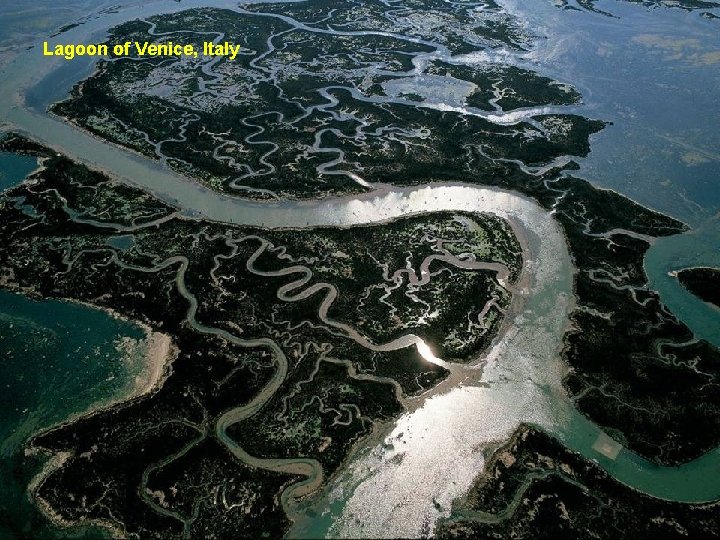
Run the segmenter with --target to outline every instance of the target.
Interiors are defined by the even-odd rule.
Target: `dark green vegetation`
[[[179,352],[161,387],[152,393],[35,436],[32,447],[69,455],[66,461],[40,484],[36,494],[60,519],[75,522],[100,522],[139,537],[169,537],[186,533],[199,536],[279,536],[289,523],[280,503],[280,492],[298,477],[248,466],[233,456],[215,436],[215,422],[225,411],[251,402],[265,390],[279,365],[267,345],[249,343],[244,347],[224,337],[231,334],[242,340],[266,338],[276,341],[287,359],[288,371],[278,390],[250,421],[231,425],[229,433],[248,453],[260,457],[308,457],[318,460],[327,476],[338,468],[354,442],[402,411],[404,396],[422,393],[447,375],[447,370],[420,357],[414,346],[382,353],[362,344],[365,338],[379,345],[410,332],[426,338],[437,352],[463,360],[485,348],[495,334],[510,298],[495,276],[505,272],[511,285],[523,266],[519,246],[506,222],[490,216],[450,213],[413,217],[374,227],[269,231],[180,218],[175,210],[137,189],[124,186],[16,136],[0,144],[1,149],[41,155],[45,167],[0,199],[0,274],[3,286],[33,295],[74,299],[109,308],[170,335]],[[320,306],[333,293],[339,294],[325,317]],[[487,264],[496,270],[464,268],[469,262]]]
[[[389,10],[387,4],[376,1],[369,2],[353,0],[338,2],[331,0],[318,0],[308,3],[286,4],[269,3],[250,4],[246,9],[251,12],[285,15],[301,21],[312,28],[321,30],[356,31],[381,31],[439,44],[455,54],[469,53],[483,48],[504,46],[523,51],[528,39],[527,31],[523,28],[493,0],[469,1],[456,2],[449,5],[441,0],[412,0],[394,5]]]
[[[589,139],[604,123],[566,112],[580,97],[574,89],[524,68],[504,63],[463,64],[449,56],[479,49],[504,61],[532,45],[523,28],[493,3],[412,2],[390,8],[385,2],[324,1],[255,5],[243,11],[193,10],[123,25],[113,30],[110,40],[229,40],[244,46],[238,60],[111,59],[53,110],[102,137],[158,159],[217,190],[255,197],[305,198],[367,191],[364,181],[405,185],[441,181],[476,183],[519,191],[553,212],[564,231],[578,272],[575,279],[577,305],[562,353],[570,369],[564,384],[578,408],[624,445],[656,462],[673,464],[694,458],[720,443],[720,353],[677,321],[648,286],[642,263],[651,237],[682,233],[686,226],[568,174],[590,149]],[[141,536],[243,532],[261,515],[264,529],[251,532],[276,536],[288,525],[277,495],[297,477],[245,466],[213,436],[215,421],[223,411],[252,402],[278,371],[268,347],[241,347],[222,336],[273,339],[288,359],[288,376],[252,420],[232,425],[227,432],[254,456],[318,459],[327,475],[338,468],[353,443],[402,410],[402,397],[430,388],[448,374],[442,367],[423,361],[413,347],[383,352],[372,346],[411,332],[427,339],[440,357],[462,360],[485,348],[494,334],[510,298],[493,271],[458,267],[460,253],[473,253],[476,260],[503,264],[514,279],[520,266],[517,244],[503,222],[487,216],[443,214],[345,230],[267,231],[179,218],[174,209],[57,156],[47,156],[46,170],[7,195],[0,209],[0,261],[4,284],[39,295],[74,298],[112,308],[172,335],[180,351],[171,375],[157,393],[38,436],[35,446],[72,453],[70,460],[40,487],[39,496],[68,519],[106,519]],[[561,448],[536,436],[533,445],[545,444],[552,459],[570,459]],[[434,254],[429,281],[418,286],[421,264]],[[637,495],[628,491],[605,498],[611,506]],[[638,517],[664,504],[643,498]],[[93,478],[85,493],[77,493],[77,478]],[[510,501],[518,484],[508,480],[503,500]],[[488,306],[482,325],[468,322]],[[4,146],[12,150],[28,144],[15,138]],[[531,511],[515,531],[533,525]],[[323,301],[339,293],[323,316]],[[573,496],[568,505],[593,503]]]
[[[55,105],[53,111],[103,137],[154,158],[221,191],[239,191],[250,197],[306,198],[368,190],[356,177],[372,183],[416,184],[450,176],[472,182],[512,182],[517,166],[502,160],[520,160],[530,165],[546,165],[563,155],[584,155],[588,152],[587,137],[605,124],[569,114],[522,113],[523,119],[500,124],[486,116],[529,107],[574,104],[580,97],[574,89],[522,68],[493,63],[470,66],[436,58],[447,47],[457,54],[460,37],[473,48],[504,46],[515,50],[520,31],[496,8],[478,12],[472,4],[422,3],[422,15],[411,5],[391,11],[382,3],[323,2],[247,6],[248,11],[195,10],[123,24],[112,31],[109,42],[183,40],[197,43],[215,37],[242,45],[242,53],[236,60],[121,58],[102,62],[96,75],[76,86],[69,100]],[[474,115],[439,110],[438,104],[447,102],[480,110]],[[426,55],[430,60],[420,80],[412,60]],[[294,16],[301,23],[264,11]],[[329,33],[335,24],[341,34]]]
[[[694,341],[692,333],[661,304],[656,293],[646,288],[647,279],[643,269],[643,255],[649,246],[648,241],[621,233],[604,236],[600,232],[608,228],[605,222],[578,217],[596,211],[591,207],[573,208],[562,201],[557,207],[559,220],[564,224],[579,272],[575,284],[579,308],[570,316],[575,327],[566,337],[565,357],[572,369],[564,382],[578,408],[607,430],[620,442],[652,460],[670,464],[687,461],[716,446],[720,440],[720,379],[720,352],[705,341]],[[619,212],[612,199],[620,197],[605,191],[607,198],[603,212],[609,222],[642,234],[662,234],[662,222],[652,220],[645,223],[635,221],[642,211]],[[583,233],[578,223],[586,224],[590,234]],[[687,400],[688,390],[692,388],[693,400]],[[598,197],[596,204],[604,204]]]
[[[682,504],[663,501],[643,495],[619,483],[595,464],[567,450],[560,442],[529,426],[521,426],[512,439],[495,453],[487,465],[486,471],[467,496],[454,507],[451,518],[442,523],[436,531],[438,538],[596,538],[600,539],[701,538],[717,537],[720,533],[719,504]]]
[[[466,99],[467,105],[483,110],[494,111],[498,105],[504,112],[524,107],[532,107],[546,105],[569,105],[579,102],[581,96],[572,87],[560,84],[546,77],[541,76],[536,73],[513,66],[497,64],[483,65],[458,65],[440,61],[435,61],[430,63],[426,69],[426,73],[472,82],[476,88]]]
[[[385,12],[374,4],[363,5],[314,2],[289,5],[268,4],[250,8],[256,13],[281,12],[292,19],[255,15],[253,24],[287,24],[288,33],[272,40],[273,46],[257,60],[248,60],[249,66],[267,66],[264,71],[276,86],[282,102],[292,101],[304,107],[301,116],[271,115],[256,139],[266,140],[267,160],[293,145],[270,134],[298,118],[302,125],[321,112],[330,116],[307,130],[315,136],[302,147],[302,161],[328,152],[333,164],[323,160],[314,167],[292,170],[293,183],[300,177],[324,190],[342,176],[341,171],[358,174],[368,181],[409,184],[443,180],[475,182],[519,190],[555,211],[567,234],[571,252],[580,271],[575,281],[579,308],[571,315],[576,328],[568,335],[564,355],[572,370],[565,383],[579,408],[631,448],[658,462],[673,463],[695,457],[720,442],[720,396],[717,378],[720,354],[706,342],[690,343],[693,335],[660,304],[655,293],[648,290],[641,260],[649,244],[635,234],[654,236],[684,231],[684,225],[641,207],[614,193],[597,190],[581,180],[561,175],[560,167],[531,175],[516,162],[538,167],[568,155],[585,155],[589,150],[588,136],[602,127],[602,123],[567,114],[545,114],[511,125],[501,125],[480,117],[384,99],[377,79],[369,79],[365,64],[344,64],[346,57],[337,53],[366,36],[332,36],[322,32],[342,23],[342,30],[399,30],[394,12]],[[577,93],[544,77],[511,67],[490,65],[485,71],[434,59],[424,73],[475,83],[476,88],[469,98],[477,108],[486,96],[509,108],[543,103],[573,103]],[[403,28],[403,34],[448,45],[455,27],[447,22],[465,8],[460,4],[445,8],[445,22],[433,27],[434,37],[426,25],[432,16]],[[407,51],[425,54],[429,47],[424,43],[400,40],[402,54],[389,54],[387,50],[374,50],[373,61],[382,61],[386,71],[373,69],[370,76],[408,68]],[[252,186],[273,189],[282,163],[299,163],[287,157],[269,170],[270,181]],[[224,23],[244,16],[206,11],[193,13],[193,18],[221,17]],[[162,19],[163,30],[183,29],[183,15]],[[232,74],[234,66],[226,66],[218,85],[238,80]],[[281,195],[305,196],[304,187],[285,186]],[[688,388],[697,389],[698,401],[690,404],[682,397]],[[308,25],[298,29],[290,23],[294,18]],[[313,39],[298,38],[315,29]],[[290,87],[281,86],[291,78],[297,85]],[[302,43],[302,49],[292,53],[297,40]]]
[[[577,166],[568,156],[588,154],[590,138],[604,123],[562,112],[562,106],[579,100],[576,90],[535,73],[505,64],[456,64],[446,52],[465,52],[460,37],[473,47],[502,48],[508,56],[532,43],[515,22],[493,4],[432,3],[417,17],[411,5],[394,10],[379,2],[356,3],[352,1],[254,5],[240,11],[194,10],[116,27],[112,39],[147,39],[160,32],[171,32],[155,39],[205,39],[184,29],[216,32],[245,46],[237,61],[113,60],[103,64],[99,73],[77,87],[72,98],[55,109],[96,133],[163,159],[219,190],[249,190],[250,196],[306,197],[369,189],[355,181],[355,174],[370,182],[417,184],[435,181],[461,181],[517,190],[554,212],[565,232],[578,271],[575,286],[578,304],[563,354],[571,369],[564,383],[579,409],[633,450],[658,463],[678,463],[695,457],[720,443],[720,352],[705,342],[693,342],[691,332],[662,306],[655,291],[648,290],[642,263],[649,237],[684,232],[684,224],[641,207],[613,192],[599,190],[567,173]],[[353,305],[351,322],[378,339],[392,337],[397,326],[368,324],[377,305]],[[558,112],[516,110],[520,117],[498,121],[504,109],[540,104],[554,105]],[[440,342],[447,329],[436,325],[437,334],[425,333],[452,356],[461,346]],[[448,112],[431,102],[457,99],[475,108]],[[392,33],[382,36],[357,33],[374,31]],[[423,65],[420,79],[411,68]],[[685,399],[688,387],[696,399]],[[484,346],[470,341],[469,350]]]
[[[705,268],[700,267],[684,269],[677,273],[677,277],[683,286],[702,300],[720,307],[720,269],[714,268]]]
[[[125,60],[106,62],[99,73],[77,88],[74,97],[56,110],[120,143],[113,133],[131,134],[142,126],[137,148],[160,156],[181,167],[220,190],[247,187],[256,195],[304,197],[364,189],[349,174],[357,174],[370,181],[410,184],[441,180],[474,182],[519,190],[555,211],[566,232],[579,273],[576,282],[579,308],[572,316],[576,328],[568,335],[565,357],[572,369],[565,383],[580,409],[633,449],[654,460],[668,464],[695,457],[720,441],[720,397],[717,378],[719,353],[704,342],[688,344],[692,334],[659,304],[656,293],[647,290],[642,260],[648,244],[634,235],[668,235],[685,230],[681,223],[644,209],[614,193],[597,190],[581,180],[562,175],[560,166],[532,174],[521,166],[546,166],[567,155],[585,155],[589,150],[588,137],[603,124],[570,114],[539,114],[523,122],[507,125],[476,116],[419,106],[415,101],[382,98],[381,77],[404,77],[412,57],[433,50],[428,44],[399,39],[325,33],[332,21],[354,30],[380,29],[396,15],[386,14],[376,5],[339,4],[330,18],[330,3],[314,2],[282,6],[282,12],[302,21],[327,21],[306,26],[291,23],[292,19],[258,14],[281,8],[277,5],[253,6],[254,14],[196,9],[146,22],[132,22],[114,30],[113,39],[146,39],[154,33],[173,32],[160,39],[187,35],[183,29],[221,28],[246,48],[240,60],[197,65],[187,61]],[[468,97],[477,108],[485,100],[507,107],[576,101],[577,93],[546,78],[516,68],[491,66],[487,71],[437,60],[429,63],[426,76],[471,81],[477,89]],[[392,337],[393,325],[385,322],[363,330],[379,339]],[[354,308],[355,323],[372,320],[377,303],[361,312]],[[692,404],[680,398],[687,387],[698,388],[698,401]],[[424,26],[418,22],[407,32],[422,39]],[[438,334],[428,335],[439,344],[447,328],[436,326]],[[454,27],[443,22],[439,35],[448,37]],[[455,4],[446,17],[456,17],[464,8]],[[698,362],[708,369],[693,369]]]

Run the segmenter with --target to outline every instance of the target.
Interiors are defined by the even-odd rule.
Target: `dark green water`
[[[65,302],[49,300],[33,300],[0,289],[0,540],[19,538],[96,538],[105,532],[85,527],[60,532],[45,519],[28,497],[27,486],[46,462],[43,456],[25,457],[25,449],[28,439],[39,430],[52,426],[126,391],[142,368],[145,349],[143,343],[144,333],[139,327],[112,317],[103,311]],[[0,152],[0,191],[4,191],[20,182],[37,167],[37,158]],[[135,340],[132,350],[119,346],[128,339]]]
[[[21,181],[37,167],[37,159],[33,157],[23,156],[5,152],[0,152],[0,192],[5,190],[15,185]]]
[[[119,343],[124,337],[142,341],[144,334],[141,329],[127,322],[115,319],[102,311],[55,300],[38,301],[0,290],[0,538],[37,537],[56,537],[56,532],[39,513],[27,497],[27,485],[42,466],[42,458],[28,459],[24,457],[24,447],[29,437],[39,429],[61,422],[70,416],[87,410],[92,404],[104,401],[125,390],[141,367],[144,347],[139,345],[131,355],[118,348]],[[75,531],[78,536],[97,537],[98,531]],[[63,531],[63,537],[68,537],[68,531]]]

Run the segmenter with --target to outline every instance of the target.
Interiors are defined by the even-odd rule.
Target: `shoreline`
[[[296,504],[292,509],[290,532],[304,538],[313,519],[308,517],[324,500],[332,500],[333,493],[338,489],[348,488],[353,491],[364,482],[354,485],[351,464],[361,461],[386,444],[386,440],[402,419],[425,406],[430,399],[481,384],[485,369],[489,362],[497,361],[501,346],[509,336],[518,318],[522,316],[529,300],[535,292],[537,275],[532,270],[541,255],[538,245],[531,249],[531,236],[536,234],[516,215],[501,216],[492,212],[487,213],[505,221],[509,225],[519,244],[523,254],[522,270],[516,282],[509,288],[512,294],[512,300],[503,318],[502,324],[488,348],[478,353],[467,363],[451,363],[450,375],[433,387],[419,395],[404,398],[401,403],[405,410],[392,419],[374,423],[371,432],[354,444],[340,466],[325,482],[322,488]],[[574,288],[577,269],[570,260],[572,290],[565,303],[562,337],[555,346],[555,354],[561,367],[563,379],[569,368],[561,355],[564,346],[564,336],[572,326],[570,315],[577,305],[577,299]],[[507,440],[501,437],[486,444],[483,454],[489,460]],[[551,216],[550,221],[564,243],[565,249],[569,251],[568,240],[564,230],[555,217]],[[473,473],[473,483],[487,471],[487,466]],[[509,435],[513,436],[521,426],[517,426]],[[529,202],[537,204],[534,200],[520,196]],[[559,391],[565,393],[564,387],[560,387]]]
[[[421,186],[446,185],[463,185],[481,188],[494,188],[494,186],[478,183],[433,181],[420,183],[396,184],[385,182],[366,182],[365,190],[357,193],[349,192],[342,193],[328,192],[319,196],[297,197],[275,194],[277,199],[255,198],[242,196],[243,190],[214,190],[198,177],[187,176],[181,172],[161,163],[159,159],[130,147],[100,136],[78,123],[74,118],[61,115],[53,111],[54,106],[72,99],[72,93],[77,87],[81,93],[83,85],[97,74],[102,67],[103,58],[99,56],[94,63],[92,73],[72,86],[65,98],[50,103],[47,110],[43,112],[37,111],[27,106],[21,97],[24,88],[16,94],[15,105],[32,114],[43,114],[88,136],[100,143],[108,145],[140,161],[147,160],[163,172],[174,176],[182,181],[227,198],[261,206],[270,207],[289,203],[298,205],[325,202],[333,203],[345,199],[363,200],[367,197],[382,196],[399,189],[416,188]],[[601,186],[585,178],[577,178],[586,181],[597,191],[608,192],[629,200],[644,209],[655,214],[672,219],[680,225],[682,230],[670,234],[682,234],[693,230],[693,227],[681,219],[641,203],[615,189]],[[130,184],[145,190],[146,188],[130,179],[107,170],[95,162],[76,157],[74,160],[94,168],[115,180]],[[566,170],[561,167],[558,171],[557,179],[576,179],[572,170]],[[537,200],[521,192],[497,188],[501,191],[506,191],[540,204]],[[48,142],[42,141],[44,145],[73,159],[68,151],[63,148],[58,149]],[[33,139],[31,134],[23,130],[23,135]],[[174,203],[163,201],[179,209]],[[583,159],[587,156],[569,156]],[[660,236],[669,236],[661,230]],[[9,126],[16,126],[11,121]],[[4,124],[0,124],[1,132]]]
[[[481,367],[487,362],[487,357],[505,337],[512,326],[512,322],[520,314],[529,294],[527,288],[533,278],[532,267],[539,254],[530,252],[530,231],[516,213],[499,214],[490,208],[482,208],[468,213],[492,215],[508,224],[516,238],[523,254],[523,268],[517,281],[508,289],[516,295],[505,316],[501,327],[495,336],[489,348],[479,354],[468,364],[457,364],[457,377],[449,377],[435,387],[422,394],[411,399],[413,403],[403,402],[405,410],[395,419],[374,427],[368,438],[358,442],[357,447],[352,449],[344,463],[350,463],[358,453],[368,446],[368,441],[381,440],[394,426],[400,417],[417,409],[433,396],[443,394],[469,383],[471,384],[483,375]],[[534,206],[538,206],[536,201],[526,196],[507,190],[490,187],[481,187],[457,182],[455,183],[436,183],[400,188],[385,186],[381,189],[351,199],[377,200],[387,194],[395,193],[403,195],[430,189],[438,185],[445,187],[449,185],[494,193],[507,193]],[[372,220],[367,223],[336,226],[330,225],[318,225],[311,227],[281,227],[285,229],[299,229],[328,227],[348,229],[352,227],[374,226],[387,222],[394,221],[413,215],[431,214],[448,210],[425,209],[415,212],[406,212],[399,216],[390,216],[380,220]],[[567,247],[567,239],[562,228],[555,218],[549,217],[551,221]],[[182,216],[182,219],[200,220],[204,218]],[[115,313],[110,308],[101,308],[111,314]],[[162,349],[163,344],[158,342],[157,347]],[[469,212],[466,210],[456,210],[456,212]],[[269,228],[256,225],[250,227]],[[343,200],[348,197],[337,198]]]
[[[130,319],[112,309],[77,300],[44,296],[30,288],[17,287],[3,280],[2,288],[10,293],[22,295],[35,301],[52,300],[83,306],[87,308],[102,311],[113,318],[139,327],[145,335],[141,343],[146,347],[142,355],[142,365],[140,370],[117,394],[95,401],[83,410],[72,413],[62,421],[39,429],[30,436],[24,444],[24,456],[44,455],[47,459],[41,469],[31,480],[26,490],[30,500],[54,526],[62,528],[96,526],[109,530],[113,538],[125,536],[124,531],[115,524],[104,520],[86,520],[70,521],[59,515],[52,506],[37,493],[45,480],[75,455],[71,452],[54,452],[41,446],[36,446],[33,441],[37,435],[64,426],[122,405],[127,405],[158,390],[172,372],[172,364],[180,351],[174,344],[170,335],[155,331],[147,323]],[[117,352],[125,358],[132,356],[134,346],[122,341],[116,345]]]
[[[343,475],[347,473],[350,464],[366,455],[382,444],[395,427],[399,419],[423,407],[428,400],[434,397],[446,394],[466,385],[477,384],[481,380],[488,357],[510,330],[514,321],[523,311],[527,298],[525,287],[530,287],[531,275],[528,268],[529,248],[526,231],[515,219],[501,218],[508,222],[520,245],[523,252],[523,267],[520,275],[513,287],[511,304],[503,318],[501,326],[488,347],[482,351],[475,353],[468,363],[450,362],[449,375],[434,386],[415,396],[402,396],[400,403],[404,410],[395,417],[384,421],[374,422],[369,433],[355,442],[341,464],[331,476],[327,477],[319,490],[308,494],[291,509],[292,514],[288,516],[292,523],[291,529],[306,517],[303,508],[315,506],[313,502],[329,495],[326,491]]]
[[[2,287],[9,292],[23,295],[35,301],[52,300],[80,305],[87,308],[102,311],[115,319],[140,327],[145,334],[143,341],[147,348],[143,355],[144,365],[142,372],[135,377],[130,387],[122,393],[106,399],[102,399],[92,404],[85,410],[72,414],[63,421],[37,431],[34,435],[72,423],[82,418],[88,417],[112,408],[118,405],[128,403],[145,396],[161,388],[165,381],[172,371],[172,364],[180,351],[173,343],[170,335],[155,331],[146,323],[128,318],[113,309],[83,301],[60,297],[43,296],[33,289],[9,286],[3,282]],[[126,355],[128,351],[119,349],[120,354]],[[28,449],[42,448],[29,445]],[[143,377],[146,374],[150,376]]]
[[[424,187],[430,187],[439,184],[434,182],[427,184],[421,184],[406,186],[394,186],[390,187],[386,186],[374,188],[370,191],[357,196],[349,195],[351,196],[332,196],[321,199],[286,199],[282,202],[293,204],[296,204],[300,206],[307,202],[309,206],[320,201],[326,201],[334,199],[347,199],[362,200],[375,198],[379,198],[388,193],[408,192],[414,189],[421,189]],[[225,197],[238,199],[241,201],[245,201],[250,202],[258,206],[269,208],[273,208],[273,205],[278,206],[277,204],[272,201],[261,201],[240,197],[235,197],[226,193],[221,193],[221,197]],[[537,204],[537,202],[533,199],[517,192],[493,188],[489,188],[480,184],[469,184],[457,183],[457,185],[462,185],[470,187],[485,188],[492,191],[504,191],[509,192],[516,196],[522,197],[524,199],[531,200]],[[438,387],[436,387],[423,394],[423,402],[434,394],[439,393]],[[501,329],[493,340],[493,346],[499,338],[504,335],[502,326]],[[573,278],[573,302],[575,299],[575,283]],[[567,238],[562,227],[559,227],[563,236],[567,242]],[[191,184],[198,185],[198,182],[191,179],[188,179]],[[107,144],[107,141],[93,135],[93,137]],[[453,185],[453,183],[446,183],[444,182],[440,184],[444,186]],[[503,323],[503,327],[504,327],[509,318],[505,317]],[[352,225],[343,226],[337,228],[349,228],[354,226]],[[417,212],[417,214],[432,213],[432,211],[428,211],[426,212]],[[290,229],[300,229],[304,227],[287,227]],[[202,184],[199,185],[204,189],[210,190]],[[381,224],[383,221],[373,222],[373,224]],[[123,151],[128,150],[124,147],[116,146],[123,149]],[[398,218],[388,218],[387,221],[393,220]],[[186,216],[190,219],[194,219],[192,216]],[[143,189],[140,185],[141,190],[147,191],[147,189]],[[653,210],[654,213],[662,214]],[[608,191],[612,191],[617,194],[618,193],[611,190],[605,190]],[[602,189],[594,186],[595,189]],[[559,348],[563,348],[562,343]],[[572,323],[568,324],[571,328]],[[479,359],[477,363],[482,362]],[[442,385],[441,381],[438,386]],[[578,272],[576,268],[574,272]],[[278,207],[282,209],[282,206]],[[201,219],[200,217],[195,219]],[[210,221],[214,221],[211,218]],[[567,365],[565,365],[566,369]]]
[[[126,538],[125,531],[116,524],[106,520],[96,519],[71,521],[64,518],[55,511],[52,506],[46,500],[39,496],[38,491],[46,479],[54,472],[62,467],[66,461],[74,455],[70,452],[58,452],[60,453],[51,454],[41,470],[32,480],[28,487],[27,492],[31,500],[39,510],[42,515],[54,526],[61,529],[66,529],[75,528],[79,529],[93,527],[101,528],[107,530],[110,534],[112,538]]]
[[[720,270],[720,268],[713,266],[690,266],[688,267],[684,267],[678,270],[668,272],[668,275],[675,277],[681,272],[687,270]]]

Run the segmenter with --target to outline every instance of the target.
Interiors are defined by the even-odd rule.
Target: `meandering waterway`
[[[467,491],[474,472],[482,470],[485,450],[506,439],[521,421],[531,421],[559,438],[570,448],[597,462],[623,483],[655,496],[682,501],[705,501],[720,498],[719,455],[717,449],[681,467],[658,467],[615,445],[606,453],[595,443],[604,440],[600,430],[572,407],[560,384],[565,367],[558,353],[572,303],[572,269],[565,242],[555,220],[532,201],[513,193],[458,184],[435,184],[418,188],[387,188],[359,198],[335,198],[322,201],[255,203],[217,194],[152,162],[102,142],[42,111],[43,104],[57,96],[63,84],[49,85],[49,81],[72,81],[73,76],[52,74],[61,62],[53,63],[28,50],[5,68],[0,84],[0,119],[4,128],[18,130],[70,156],[141,187],[180,208],[188,216],[233,223],[273,227],[346,226],[378,222],[413,213],[453,210],[493,212],[522,227],[529,241],[525,272],[533,277],[527,291],[519,295],[522,308],[479,368],[471,365],[465,385],[429,396],[423,404],[387,427],[382,436],[359,449],[355,458],[315,501],[315,507],[302,508],[293,534],[314,536],[318,534],[416,536],[431,532],[436,518],[447,513],[453,499]],[[568,15],[542,2],[533,7],[507,3],[508,9],[547,28],[551,38],[543,50],[512,58],[581,88],[586,104],[576,109],[583,115],[592,110],[604,120],[612,107],[603,107],[603,96],[613,91],[610,83],[604,85],[577,65],[597,66],[603,42],[596,44],[594,61],[582,46],[570,57],[568,43],[590,43],[603,26],[610,42],[616,27],[596,14]],[[717,229],[710,216],[717,205],[712,199],[703,207],[695,188],[683,191],[690,207],[701,206],[702,219],[688,219],[688,211],[668,212],[693,222],[699,232],[656,241],[645,263],[651,284],[659,290],[662,298],[698,336],[720,344],[719,314],[702,311],[702,303],[682,291],[666,272],[680,265],[717,264]],[[632,171],[627,164],[606,162],[622,143],[622,136],[612,140],[612,130],[582,165],[587,178],[630,194],[645,204],[667,210],[667,196],[653,198],[652,194],[616,179]],[[61,40],[78,42],[127,19],[199,6],[234,7],[235,2],[199,1],[178,3],[163,0],[141,5],[135,3],[69,30]],[[687,31],[706,31],[705,22],[684,21],[687,26],[678,28],[679,13],[659,10],[646,17],[642,6],[622,7],[622,19],[652,29],[651,35],[678,36]],[[638,34],[637,56],[632,65],[643,77],[655,76],[639,64],[651,57],[653,39],[638,26],[624,30]],[[707,178],[718,172],[716,157],[695,145],[687,159],[710,169]],[[231,423],[253,414],[251,408],[240,408],[226,419]],[[611,118],[620,124],[634,112],[616,107]],[[255,458],[241,448],[236,455],[249,463]],[[29,105],[23,98],[34,88]],[[310,465],[308,485],[315,482]],[[636,108],[644,96],[635,94]],[[655,151],[646,137],[647,152]],[[75,76],[89,68],[81,64]],[[385,500],[381,513],[376,501]],[[643,136],[640,127],[633,136]]]
[[[31,300],[20,295],[0,290],[0,485],[0,538],[35,536],[52,537],[54,533],[28,498],[27,487],[34,475],[38,473],[43,460],[25,456],[24,449],[27,439],[39,430],[86,411],[92,406],[109,401],[134,389],[135,380],[146,368],[145,332],[138,326],[114,317],[103,311],[85,306],[52,300]]]

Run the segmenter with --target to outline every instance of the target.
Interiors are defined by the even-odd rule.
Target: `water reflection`
[[[597,460],[622,481],[659,495],[671,485],[673,496],[687,498],[719,495],[711,471],[718,459],[710,453],[682,470],[657,469],[622,449],[611,459],[592,449],[601,432],[572,408],[559,385],[565,368],[557,354],[572,300],[572,270],[564,241],[553,221],[542,210],[522,197],[506,192],[459,185],[435,185],[419,188],[393,189],[353,200],[333,199],[319,202],[255,204],[215,194],[147,161],[117,150],[59,121],[21,107],[19,99],[0,102],[0,116],[52,146],[142,186],[191,215],[235,223],[276,227],[337,226],[377,222],[412,213],[442,210],[488,211],[522,224],[530,249],[526,271],[534,279],[512,326],[487,356],[481,374],[473,371],[471,383],[429,398],[422,407],[402,417],[379,445],[369,447],[329,489],[321,508],[331,508],[322,518],[298,523],[296,534],[415,536],[431,532],[435,518],[448,512],[452,499],[465,491],[484,464],[484,452],[506,438],[521,421],[534,422],[557,434],[570,446]],[[720,145],[718,102],[708,88],[720,87],[714,51],[720,48],[716,22],[672,10],[647,11],[641,6],[601,1],[598,6],[621,16],[613,20],[594,13],[557,10],[550,2],[506,1],[504,6],[549,38],[530,53],[519,55],[500,50],[467,55],[467,60],[522,64],[580,88],[585,101],[576,112],[615,122],[593,140],[593,153],[581,162],[581,176],[629,195],[643,203],[700,225],[720,207],[717,149]],[[673,253],[705,252],[701,265],[712,259],[712,233],[658,241],[651,251],[647,265],[652,284],[660,289],[663,299],[698,331],[704,323],[693,318],[693,313],[703,314],[686,295],[673,305],[678,284],[662,278]],[[86,23],[87,27],[71,30],[62,39],[81,41],[81,37],[130,18],[189,8],[189,4],[165,0],[131,7]],[[0,95],[11,97],[37,80],[53,65],[27,54],[26,61],[7,68],[0,83]],[[236,7],[233,1],[193,1],[192,6]],[[53,95],[33,94],[36,103],[46,103]],[[676,36],[692,36],[693,42],[677,43]],[[496,121],[513,121],[516,117],[503,114]]]
[[[564,238],[553,218],[535,204],[517,195],[465,186],[435,186],[394,193],[369,201],[349,203],[355,216],[388,215],[402,208],[411,211],[449,209],[491,212],[513,219],[522,236],[529,239],[525,272],[532,280],[526,294],[514,299],[516,311],[502,338],[487,355],[481,369],[465,367],[466,383],[443,394],[431,396],[419,409],[402,416],[383,440],[367,449],[326,491],[308,517],[299,519],[290,537],[416,537],[432,533],[436,519],[448,514],[453,500],[468,490],[475,476],[482,471],[486,452],[508,438],[521,422],[533,422],[555,433],[557,422],[565,422],[569,409],[560,383],[565,369],[559,355],[562,338],[568,321],[567,314],[573,304],[572,285],[572,267]]]

